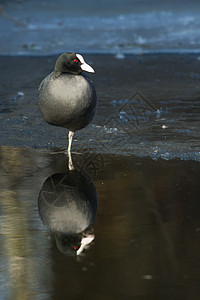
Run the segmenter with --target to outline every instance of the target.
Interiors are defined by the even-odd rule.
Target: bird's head
[[[69,53],[64,53],[58,57],[57,61],[56,62],[54,70],[56,77],[63,73],[67,73],[77,75],[84,71],[93,73],[95,72],[93,68],[85,62],[84,57],[83,59],[82,55],[71,52],[67,52]]]

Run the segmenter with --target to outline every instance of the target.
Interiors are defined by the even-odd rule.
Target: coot
[[[91,121],[95,113],[97,101],[95,88],[92,82],[81,73],[84,71],[94,73],[94,69],[85,62],[83,57],[79,54],[69,52],[61,54],[58,58],[55,65],[54,71],[47,76],[41,83],[38,90],[39,98],[39,104],[40,110],[45,121],[53,125],[67,128],[69,131],[68,154],[70,157],[73,136],[75,131],[79,130],[87,126]]]

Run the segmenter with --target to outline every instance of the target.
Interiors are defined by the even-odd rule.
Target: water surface
[[[199,241],[200,229],[200,210],[199,199],[200,163],[193,161],[184,161],[177,159],[165,161],[159,158],[156,162],[150,158],[139,158],[135,156],[125,156],[103,154],[99,155],[87,153],[81,154],[73,154],[75,168],[90,177],[96,189],[98,202],[98,211],[90,229],[95,237],[87,249],[77,256],[69,256],[60,252],[56,245],[55,239],[49,228],[41,222],[38,211],[38,196],[44,182],[50,175],[67,172],[67,155],[51,150],[35,150],[28,148],[17,148],[1,146],[0,151],[0,194],[1,198],[0,255],[1,266],[0,273],[0,289],[1,299],[59,299],[63,298],[76,299],[80,297],[86,299],[199,299],[200,293],[199,283],[200,273],[200,245]]]

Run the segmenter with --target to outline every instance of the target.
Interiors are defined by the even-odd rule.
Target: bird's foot
[[[68,148],[67,152],[68,156],[68,166],[69,170],[74,170],[74,167],[71,154],[71,152]]]
[[[70,171],[74,170],[74,166],[72,161],[69,161],[68,163],[68,167]]]

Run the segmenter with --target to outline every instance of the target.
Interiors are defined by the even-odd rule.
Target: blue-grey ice
[[[83,5],[82,1],[76,1],[76,5],[70,1],[59,0],[55,2],[39,1],[18,2],[6,3],[3,8],[3,12],[0,17],[0,37],[1,41],[0,54],[30,54],[34,55],[43,54],[51,54],[66,51],[82,52],[99,53],[114,53],[118,59],[122,59],[125,53],[151,53],[176,52],[180,53],[187,52],[200,52],[200,41],[199,36],[200,20],[199,16],[200,12],[200,6],[198,1],[175,1],[172,3],[169,1],[162,2],[158,1],[142,1],[140,5],[137,1],[102,1],[98,3],[87,0]]]

